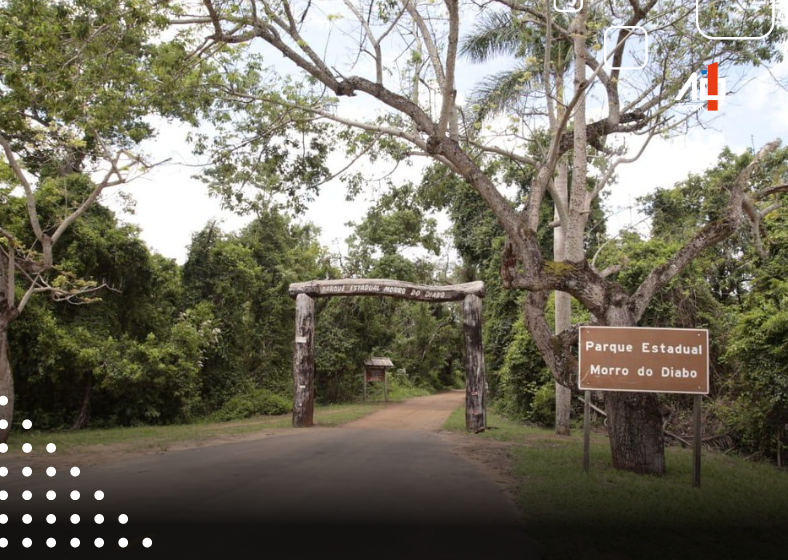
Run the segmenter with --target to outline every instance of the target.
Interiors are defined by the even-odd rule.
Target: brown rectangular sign
[[[597,390],[676,393],[709,394],[708,344],[708,331],[704,329],[682,329],[631,327],[601,327],[581,326],[579,333],[579,389],[584,390]]]
[[[366,381],[369,382],[384,381],[386,372],[384,368],[377,369],[373,369],[371,368],[366,371]]]

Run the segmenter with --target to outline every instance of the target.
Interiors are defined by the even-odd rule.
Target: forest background
[[[83,207],[75,203],[95,193],[95,172],[82,163],[109,160],[111,174],[122,177],[109,138],[124,152],[155,134],[151,128],[132,126],[150,113],[195,124],[210,105],[205,90],[176,90],[165,74],[188,61],[183,44],[147,44],[168,23],[143,3],[125,3],[126,12],[95,0],[48,7],[46,2],[2,2],[4,67],[3,116],[34,113],[50,102],[34,126],[20,118],[2,121],[6,161],[0,168],[4,256],[12,261],[18,247],[35,247],[37,232],[28,230],[29,200],[12,165],[18,160],[39,180],[32,196],[45,231],[58,231],[63,217],[81,211],[51,249],[54,268],[45,280],[29,267],[11,268],[18,300],[24,299],[26,280],[40,287],[6,331],[16,406],[12,430],[29,418],[37,429],[73,429],[222,420],[288,412],[291,406],[294,305],[286,290],[290,282],[347,277],[388,278],[430,285],[482,280],[486,283],[484,340],[492,408],[512,418],[549,426],[554,422],[555,382],[522,320],[525,292],[503,288],[500,272],[506,236],[492,212],[471,187],[439,166],[429,167],[417,181],[391,182],[355,224],[342,256],[320,244],[317,227],[301,219],[307,200],[266,196],[246,202],[216,188],[217,201],[252,218],[242,230],[225,232],[215,220],[193,235],[184,264],[155,253],[140,239],[140,231],[99,201]],[[648,326],[706,328],[710,330],[712,389],[704,404],[707,432],[725,448],[774,458],[788,418],[788,213],[779,207],[763,222],[760,246],[745,229],[704,253],[666,286],[651,303],[640,323]],[[361,396],[361,363],[371,355],[388,356],[394,361],[393,385],[428,392],[463,386],[461,316],[457,304],[425,304],[375,298],[333,298],[317,305],[316,394],[319,403],[356,401]],[[653,268],[663,263],[703,224],[724,213],[727,202],[719,187],[751,163],[755,150],[738,153],[724,149],[712,167],[637,200],[649,226],[607,234],[604,199],[594,204],[586,257],[617,264],[627,254],[627,265],[614,278],[626,289],[635,289]],[[108,72],[103,83],[140,83],[143,71],[157,79],[140,87],[140,106],[110,98],[111,88],[96,88],[87,124],[70,113],[66,102],[87,94],[82,85],[54,72],[59,60],[67,70],[70,54],[85,56],[80,71]],[[107,20],[102,28],[114,49],[143,62],[130,73],[125,58],[90,66],[89,49],[63,50],[63,33],[99,49],[98,34],[79,34],[80,19],[62,7],[72,5]],[[682,433],[691,404],[688,397],[662,395],[667,430]],[[267,172],[284,186],[311,173],[323,180],[323,160],[306,161],[307,169],[285,165]],[[512,205],[527,195],[531,177],[504,165],[495,172],[508,184]],[[765,184],[784,172],[785,148],[771,152],[756,180]],[[38,57],[52,60],[27,82],[12,73]],[[37,55],[19,47],[17,20],[24,14],[29,36]],[[42,123],[54,130],[50,142],[31,147]],[[539,244],[547,255],[553,246],[553,229],[541,230]],[[434,213],[445,212],[451,224],[447,235],[440,231]],[[129,17],[152,28],[132,37]],[[53,100],[43,82],[66,93]],[[547,198],[540,211],[549,218],[555,211]],[[76,129],[89,133],[76,144],[70,135]],[[84,156],[84,161],[63,161],[63,154]],[[221,167],[208,183],[226,178]],[[573,320],[588,319],[578,307]],[[273,162],[287,154],[268,153]]]

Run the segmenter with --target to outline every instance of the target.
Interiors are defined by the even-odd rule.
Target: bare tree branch
[[[3,148],[9,165],[15,176],[22,186],[25,194],[28,217],[36,239],[43,244],[45,235],[41,227],[37,212],[33,189],[18,161],[7,139],[0,133],[0,144]]]
[[[527,326],[543,358],[559,383],[573,389],[577,390],[577,361],[572,351],[576,347],[579,329],[579,325],[573,325],[564,330],[558,335],[554,335],[551,326],[547,323],[545,310],[549,292],[529,292],[525,305],[524,313]]]

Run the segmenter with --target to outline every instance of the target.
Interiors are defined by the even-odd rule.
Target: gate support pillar
[[[293,366],[294,388],[293,416],[292,421],[294,427],[309,427],[313,425],[314,407],[314,373],[315,369],[314,350],[315,316],[315,303],[313,298],[305,294],[298,294],[296,298],[295,342]]]
[[[475,432],[483,431],[486,427],[486,370],[483,351],[482,336],[482,299],[475,295],[467,295],[463,301],[463,328],[465,344],[466,400],[466,429]]]

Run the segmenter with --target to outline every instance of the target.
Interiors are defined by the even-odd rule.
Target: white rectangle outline
[[[709,347],[708,336],[708,329],[694,329],[663,327],[632,327],[610,326],[581,325],[578,331],[578,389],[585,391],[633,392],[646,393],[694,394],[708,395],[710,388]],[[624,389],[613,389],[593,387],[594,388],[584,387],[581,384],[581,373],[582,369],[580,348],[581,340],[581,335],[583,328],[602,329],[608,328],[623,329],[621,328],[632,329],[667,330],[696,331],[701,331],[705,333],[706,339],[707,356],[706,373],[706,392],[691,391],[693,392],[681,391],[646,390]]]
[[[561,13],[573,13],[578,12],[583,8],[583,4],[584,0],[581,0],[580,5],[577,9],[564,10],[560,9],[557,5],[558,0],[554,0],[554,10]]]
[[[643,69],[648,63],[648,33],[643,27],[637,26],[612,26],[605,29],[604,36],[604,48],[603,53],[605,62],[605,66],[611,69],[630,70]],[[642,66],[634,67],[614,67],[608,63],[610,58],[607,53],[608,31],[615,29],[638,29],[642,31],[645,39],[645,60]],[[630,33],[632,36],[634,33]]]
[[[757,40],[765,38],[773,31],[776,19],[776,0],[771,0],[772,8],[772,17],[771,28],[764,35],[755,37],[719,37],[706,35],[699,25],[699,6],[700,0],[696,0],[696,27],[702,36],[708,39],[717,40]]]

